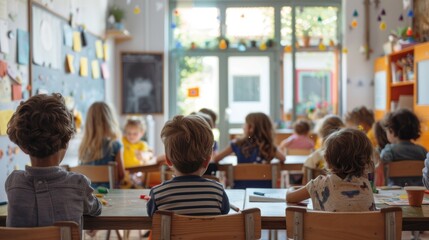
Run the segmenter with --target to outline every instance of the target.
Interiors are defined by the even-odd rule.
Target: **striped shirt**
[[[227,214],[229,211],[229,200],[221,184],[211,180],[203,178],[199,176],[191,175],[193,176],[182,176],[176,177],[159,185],[152,188],[150,192],[150,199],[147,204],[147,214],[152,217],[157,210],[169,210],[178,214],[199,216]]]

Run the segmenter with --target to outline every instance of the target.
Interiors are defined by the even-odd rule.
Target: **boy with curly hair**
[[[19,105],[8,124],[7,133],[11,141],[18,145],[24,153],[29,155],[31,162],[31,166],[26,166],[24,170],[16,170],[11,173],[6,180],[5,187],[8,199],[8,214],[5,226],[12,227],[26,227],[51,226],[57,221],[73,221],[81,225],[82,215],[96,216],[101,214],[101,202],[92,195],[93,190],[90,186],[90,180],[83,175],[66,171],[59,165],[65,155],[69,142],[75,131],[73,124],[73,115],[66,109],[64,98],[59,94],[48,95],[42,94],[32,97]]]

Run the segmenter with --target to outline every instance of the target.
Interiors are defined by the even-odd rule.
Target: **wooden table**
[[[281,170],[302,170],[302,167],[305,161],[308,157],[309,156],[301,155],[288,155],[287,157],[286,155],[286,159],[281,165]],[[233,166],[237,165],[237,157],[234,155],[230,155],[219,161],[219,165],[233,165]],[[274,163],[279,163],[279,160],[275,159],[270,163],[276,164]]]
[[[262,229],[286,229],[285,210],[287,206],[296,206],[296,204],[288,204],[285,202],[249,202],[249,195],[256,191],[271,194],[273,194],[285,197],[287,189],[261,189],[250,188],[246,189],[245,208],[259,208],[261,211]],[[429,230],[429,205],[422,205],[422,207],[400,206],[402,208],[403,214],[402,230],[407,231],[416,231]],[[386,191],[382,191],[378,194],[374,194],[375,199],[382,194],[395,191],[405,195],[405,190],[390,190]],[[377,204],[377,208],[381,208],[390,207],[387,204]]]
[[[141,194],[149,195],[149,189],[113,189],[103,198],[108,201],[108,205],[103,207],[101,215],[96,217],[92,217],[84,216],[83,229],[122,229],[126,230],[139,229],[151,229],[151,218],[147,215],[146,206],[147,201],[140,199]],[[230,202],[241,209],[243,209],[245,192],[244,190],[231,190],[227,189],[226,191],[229,198]],[[0,226],[5,226],[7,213],[7,205],[0,206]],[[235,213],[232,209],[229,213]]]

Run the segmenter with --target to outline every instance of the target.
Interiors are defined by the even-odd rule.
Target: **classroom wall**
[[[343,113],[357,106],[364,105],[374,109],[374,89],[373,85],[374,75],[373,67],[374,59],[384,54],[382,46],[387,41],[389,33],[398,26],[404,26],[411,22],[403,8],[402,1],[395,1],[395,4],[390,0],[381,0],[378,9],[375,8],[373,1],[371,1],[370,10],[370,44],[372,52],[368,61],[364,54],[360,52],[360,47],[364,45],[365,32],[364,23],[364,8],[363,1],[345,0],[343,2],[343,40],[344,46],[349,51],[344,56],[343,62],[345,71],[343,73]],[[387,25],[386,30],[382,31],[379,27],[380,23],[377,18],[383,8],[387,14],[381,18]],[[353,11],[356,9],[360,15],[356,18],[359,25],[351,31],[349,27],[353,19]],[[400,22],[398,19],[401,12],[404,14],[404,21]]]
[[[136,52],[140,51],[145,52],[164,52],[165,44],[165,15],[167,0],[134,0],[128,5],[127,1],[119,0],[115,0],[114,3],[115,4],[126,11],[126,15],[124,23],[125,27],[132,34],[132,40],[126,41],[116,45],[115,54],[117,61],[115,65],[115,79],[114,88],[117,89],[114,99],[115,106],[117,110],[121,115],[120,121],[122,126],[124,123],[127,116],[121,114],[121,91],[120,60],[121,52],[126,51],[132,51]],[[168,111],[168,100],[167,96],[168,92],[167,79],[167,61],[165,60],[167,56],[164,53],[164,108],[163,110],[164,114],[158,114],[152,115],[155,123],[154,129],[148,129],[148,131],[153,131],[153,138],[149,140],[149,144],[154,150],[156,155],[164,152],[163,145],[160,139],[160,132],[164,124]],[[134,14],[133,11],[136,6],[139,6],[141,10],[141,14]]]

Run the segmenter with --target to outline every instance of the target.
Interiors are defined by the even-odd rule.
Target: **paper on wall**
[[[93,79],[98,79],[100,76],[100,69],[99,65],[98,60],[94,60],[91,62],[92,70],[92,75]]]
[[[0,19],[7,20],[7,11],[8,13],[7,6],[7,0],[0,0]]]
[[[0,112],[0,135],[6,135],[7,127],[7,125],[12,116],[14,112],[13,110],[3,110],[1,111]]]
[[[7,35],[8,27],[8,22],[5,20],[0,19],[0,52],[7,54],[9,53],[9,40]]]

